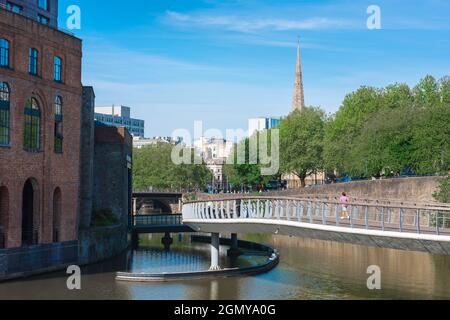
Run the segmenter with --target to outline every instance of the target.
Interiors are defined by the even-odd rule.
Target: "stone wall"
[[[387,199],[394,200],[424,202],[435,202],[433,195],[437,188],[439,181],[443,177],[412,177],[410,178],[403,178],[367,181],[359,181],[347,183],[326,185],[318,187],[310,187],[302,189],[290,190],[284,191],[278,194],[289,195],[320,195],[339,196],[342,192],[346,192],[350,197],[359,198],[378,199],[383,200]]]
[[[0,250],[0,281],[5,280],[33,275],[41,273],[55,271],[67,267],[68,265],[77,264],[78,258],[78,241],[68,241],[70,242],[48,244],[44,245],[7,249]]]
[[[128,232],[126,226],[114,226],[110,227],[106,227],[90,229],[80,231],[79,238],[79,264],[86,264],[95,263],[118,255],[128,248],[129,243]]]
[[[95,98],[95,94],[92,87],[83,87],[82,103],[81,108],[81,127],[80,164],[81,168],[80,173],[80,228],[89,228],[91,221],[91,215],[93,207],[93,194],[94,172],[94,148],[95,144],[94,135],[94,120]]]
[[[131,171],[132,149],[132,138],[128,131],[124,128],[111,127],[96,125],[95,130],[94,165],[94,174],[93,205],[96,210],[110,209],[119,219],[122,223],[128,223],[128,218],[131,213]]]
[[[409,202],[436,202],[432,194],[437,190],[439,182],[443,177],[431,176],[433,177],[419,177],[390,179],[370,181],[358,181],[354,182],[325,185],[314,187],[308,187],[301,189],[293,189],[282,191],[277,191],[261,194],[265,196],[310,196],[308,195],[340,196],[344,191],[352,198],[357,198],[383,200],[395,200]],[[238,195],[230,194],[210,195],[200,194],[196,197],[200,200],[211,198],[224,197],[235,197]]]

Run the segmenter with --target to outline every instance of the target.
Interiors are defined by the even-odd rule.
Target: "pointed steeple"
[[[302,111],[303,110],[305,106],[304,93],[303,85],[302,70],[301,62],[300,43],[300,39],[299,37],[298,44],[297,55],[296,74],[294,91],[293,98],[293,102],[292,107],[293,111],[296,110]]]

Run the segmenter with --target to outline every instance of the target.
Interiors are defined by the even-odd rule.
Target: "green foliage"
[[[440,182],[440,186],[438,191],[434,194],[435,199],[443,203],[450,203],[450,176],[448,176]]]
[[[133,177],[133,188],[138,189],[151,187],[158,188],[205,188],[212,179],[211,173],[204,164],[178,164],[173,163],[171,156],[174,146],[167,144],[160,144],[152,146],[148,146],[141,149],[134,149]],[[195,155],[192,149],[186,148],[181,153],[188,152],[193,163]]]
[[[280,165],[282,173],[293,173],[299,177],[304,187],[305,179],[308,175],[323,169],[323,148],[324,130],[326,119],[325,113],[319,108],[312,108],[305,108],[302,112],[295,111],[282,121],[279,127],[280,133]]]
[[[262,175],[261,170],[265,165],[263,160],[260,156],[260,148],[263,146],[267,146],[263,153],[267,150],[267,155],[271,155],[272,149],[271,151],[272,134],[271,130],[258,133],[251,137],[243,140],[237,145],[234,146],[234,151],[228,160],[226,165],[224,167],[224,173],[227,177],[230,184],[234,187],[245,186],[245,187],[254,186],[259,186],[264,185],[274,178],[273,176],[268,176]],[[255,139],[252,141],[257,141],[256,153],[251,158],[250,147],[250,143],[251,139]],[[245,157],[240,158],[240,153],[245,154]],[[263,136],[268,138],[263,142]]]
[[[91,223],[91,227],[100,227],[113,226],[118,224],[119,220],[115,214],[113,213],[111,209],[104,209],[100,210],[93,210],[92,214]]]
[[[450,160],[450,81],[448,77],[436,81],[432,76],[427,76],[412,90],[405,84],[395,84],[382,89],[363,87],[351,94],[347,95],[340,109],[326,127],[325,132],[324,155],[325,168],[330,171],[337,170],[338,172],[367,177],[385,175],[395,175],[406,169],[412,170],[418,174],[432,174],[448,172]]]

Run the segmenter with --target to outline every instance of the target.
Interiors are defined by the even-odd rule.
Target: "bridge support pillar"
[[[164,245],[165,251],[170,251],[170,248],[173,243],[173,238],[172,238],[170,233],[166,232],[164,237],[162,238],[161,243]]]
[[[211,236],[211,265],[210,270],[213,271],[221,270],[221,268],[219,264],[220,244],[220,234],[218,233],[212,233]]]
[[[139,236],[137,232],[132,232],[131,239],[133,249],[134,248],[138,247],[139,245]]]
[[[231,236],[231,243],[230,248],[227,253],[228,256],[236,257],[241,255],[243,253],[239,250],[238,241],[238,235],[234,233],[232,233]]]

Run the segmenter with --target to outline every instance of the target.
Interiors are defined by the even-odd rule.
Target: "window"
[[[37,49],[31,48],[29,50],[29,73],[32,75],[37,75],[38,73],[38,53]]]
[[[41,9],[48,11],[49,7],[48,4],[48,0],[38,0],[38,7]]]
[[[62,59],[56,56],[54,58],[54,80],[58,82],[61,82],[62,80]]]
[[[9,85],[5,82],[0,82],[0,146],[8,146],[10,137],[9,138],[10,108],[10,90]]]
[[[55,98],[54,107],[55,117],[54,138],[54,152],[57,153],[62,153],[63,147],[62,149],[63,141],[62,126],[63,120],[62,107],[63,109],[62,99],[60,96],[56,96]]]
[[[23,9],[23,7],[19,5],[9,2],[7,2],[6,8],[8,8],[6,9],[15,13],[19,13],[18,14],[22,13]]]
[[[9,50],[10,44],[9,46],[9,41],[5,39],[0,39],[0,67],[9,67]]]
[[[42,24],[45,25],[49,25],[49,18],[45,16],[38,14],[38,16],[37,21]]]
[[[25,108],[25,115],[24,138],[24,149],[28,151],[40,151],[40,117],[41,117],[39,105],[35,98],[32,98],[27,101]]]

